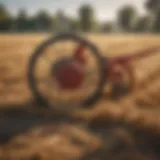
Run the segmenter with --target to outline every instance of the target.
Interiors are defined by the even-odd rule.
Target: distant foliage
[[[42,10],[40,11],[39,11],[35,17],[35,22],[36,30],[39,31],[51,31],[53,28],[53,19],[52,18],[46,11]]]
[[[154,32],[159,32],[160,34],[160,10],[156,12],[154,24],[153,29]]]
[[[146,7],[149,11],[156,12],[160,10],[160,0],[147,0],[145,4]]]
[[[78,18],[67,17],[67,23],[60,24],[58,19],[59,19],[58,15],[53,15],[49,14],[46,10],[41,10],[37,13],[35,15],[29,16],[25,9],[20,9],[16,17],[12,17],[5,5],[0,4],[0,32],[37,32],[56,32],[62,28],[69,28],[69,31],[73,32],[77,31],[90,32],[99,32],[110,33],[115,32],[134,33],[134,32],[138,33],[142,33],[151,32],[160,33],[160,0],[145,0],[144,7],[146,8],[147,14],[142,16],[137,12],[136,6],[129,5],[123,6],[119,10],[117,14],[117,19],[112,21],[113,22],[107,21],[104,23],[100,23],[96,18],[95,11],[91,4],[86,4],[79,7],[78,14]],[[64,12],[64,10],[61,11]],[[65,13],[64,16],[65,18]]]
[[[114,28],[115,28],[113,23],[111,22],[107,22],[103,24],[101,30],[101,31],[106,33],[110,33],[114,32]]]
[[[129,32],[133,32],[135,28],[136,24],[137,16],[137,12],[135,8],[131,6],[127,6],[123,7],[123,8],[119,10],[118,15],[118,23],[122,30],[122,31]]]
[[[87,31],[92,31],[94,23],[94,11],[92,7],[93,6],[88,5],[84,5],[82,6],[81,6],[79,10],[80,22],[82,31],[89,32]]]
[[[72,31],[79,31],[81,26],[80,27],[80,22],[76,19],[70,19]]]
[[[15,22],[16,24],[16,29],[21,32],[24,31],[28,30],[28,27],[30,27],[29,23],[29,19],[27,13],[27,11],[23,9],[22,8],[19,12]]]
[[[145,17],[141,17],[137,19],[136,30],[136,32],[143,32],[141,33],[146,32],[151,32],[153,27],[153,19],[149,16],[143,16]]]
[[[160,32],[160,0],[147,0],[146,4],[145,5],[148,10],[152,15],[154,18],[153,31],[156,32]]]
[[[12,20],[11,16],[4,5],[0,4],[0,30],[3,31],[7,31],[11,29],[12,24]]]

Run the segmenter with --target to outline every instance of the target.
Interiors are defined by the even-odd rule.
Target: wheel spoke
[[[93,102],[93,98],[96,93],[97,96],[97,88],[99,88],[99,94],[104,85],[103,74],[101,64],[101,58],[98,52],[93,45],[89,42],[81,38],[74,35],[66,35],[53,39],[51,44],[51,39],[38,53],[36,51],[35,55],[39,55],[35,58],[34,55],[32,61],[31,71],[30,85],[33,92],[46,101],[50,104],[56,105],[67,104],[71,103],[75,105],[86,105]],[[74,89],[69,89],[67,90],[62,87],[59,81],[56,80],[56,76],[55,71],[58,72],[60,68],[65,68],[65,66],[68,62],[74,66],[71,67],[78,67],[84,74],[84,81],[81,86]],[[85,60],[85,64],[78,62],[82,62],[82,59]],[[76,43],[76,50],[74,47]],[[65,80],[67,81],[67,76]],[[67,43],[63,43],[67,41]],[[77,59],[74,57],[78,57]]]

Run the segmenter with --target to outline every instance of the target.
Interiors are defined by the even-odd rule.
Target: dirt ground
[[[133,64],[136,72],[137,82],[139,85],[134,93],[128,95],[118,101],[111,100],[104,94],[99,102],[90,109],[86,109],[78,108],[74,110],[67,109],[59,110],[53,110],[39,107],[33,100],[32,95],[27,83],[27,78],[28,60],[37,46],[50,35],[24,34],[19,34],[5,35],[0,35],[0,124],[0,160],[44,160],[48,159],[55,160],[104,160],[108,159],[113,160],[156,160],[160,159],[160,124],[159,120],[160,108],[160,97],[159,93],[160,89],[160,54],[157,54]],[[97,45],[99,49],[105,56],[112,57],[123,55],[128,55],[147,48],[160,45],[160,37],[155,35],[87,35],[86,37]]]

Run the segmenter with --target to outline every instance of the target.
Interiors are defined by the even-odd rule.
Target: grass
[[[159,97],[160,83],[159,62],[160,58],[160,54],[158,54],[138,61],[133,63],[136,75],[137,83],[143,82],[144,79],[146,86],[140,87],[134,93],[117,102],[109,100],[104,95],[100,101],[90,109],[77,109],[71,116],[77,119],[82,119],[86,124],[98,123],[98,125],[103,124],[107,127],[108,122],[120,123],[124,123],[136,129],[149,131],[149,133],[154,133],[160,137],[160,125],[159,121],[160,107],[160,95]],[[31,34],[4,34],[0,36],[0,107],[7,106],[4,104],[12,104],[25,102],[32,98],[32,94],[28,87],[27,80],[28,61],[33,52],[38,45],[49,37],[49,35]],[[13,157],[19,156],[19,149],[15,148],[20,144],[26,143],[30,148],[24,149],[24,153],[20,151],[22,155],[26,157],[35,152],[47,154],[48,152],[48,146],[51,151],[50,156],[55,152],[60,153],[56,156],[63,159],[63,155],[69,156],[72,155],[73,157],[81,154],[81,150],[90,143],[89,137],[91,137],[90,133],[87,130],[88,137],[86,137],[86,129],[83,134],[83,129],[78,130],[72,126],[66,129],[67,126],[62,123],[58,125],[58,134],[47,133],[47,138],[41,133],[35,129],[35,131],[38,135],[34,136],[29,131],[28,135],[21,136],[16,138],[3,148],[0,148],[0,153],[3,153],[2,156],[13,155]],[[99,49],[101,53],[107,57],[115,57],[121,55],[128,55],[150,47],[159,45],[160,37],[155,35],[100,35],[86,35],[86,37],[94,43]],[[7,121],[6,126],[10,127],[11,130],[16,128],[11,126],[13,120],[13,126],[16,126],[18,121],[19,127],[28,130],[27,125],[32,127],[41,124],[43,120],[47,122],[51,122],[51,116],[47,117],[42,114],[41,116],[37,115],[39,113],[34,114],[26,111],[20,111],[16,110],[17,114],[10,112],[11,119],[8,122],[8,114],[2,112],[0,117],[3,121],[1,127],[5,128],[3,122]],[[37,139],[40,146],[39,148],[28,141],[26,142],[26,137]],[[75,135],[78,135],[76,140],[79,145],[70,142],[70,136],[75,138]],[[55,142],[54,136],[58,136],[58,141]],[[77,149],[74,156],[73,154],[73,148]],[[92,142],[98,139],[95,135],[95,140],[91,139]],[[66,148],[61,145],[62,143],[66,144]],[[82,147],[80,147],[82,143],[86,144]],[[28,123],[25,128],[24,123]],[[41,139],[39,133],[43,135]],[[22,141],[19,144],[19,139]],[[87,138],[88,139],[87,144],[86,143]],[[52,140],[54,144],[51,144]],[[43,152],[47,149],[47,152]],[[79,147],[78,149],[74,146]]]

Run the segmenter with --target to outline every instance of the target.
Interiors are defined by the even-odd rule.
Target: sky
[[[99,20],[101,21],[108,20],[112,20],[116,18],[117,10],[121,7],[125,5],[131,4],[136,7],[139,13],[143,15],[145,12],[144,4],[146,0],[0,0],[0,4],[5,4],[6,6],[13,15],[16,15],[20,7],[21,8],[25,8],[28,12],[31,16],[32,15],[38,11],[40,9],[44,9],[48,11],[53,14],[59,9],[63,9],[66,14],[70,16],[76,17],[78,13],[77,10],[80,6],[82,4],[92,4],[96,11],[96,15]]]

